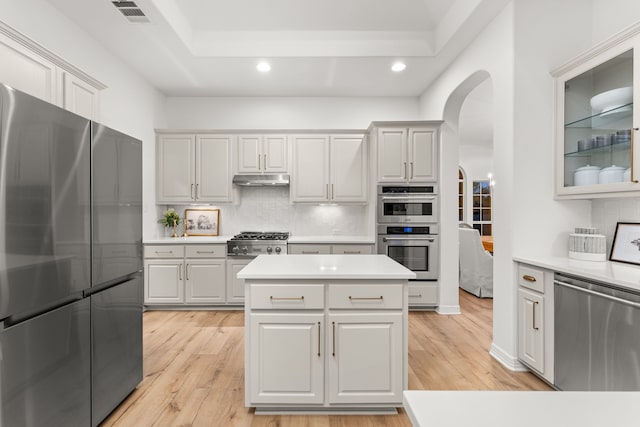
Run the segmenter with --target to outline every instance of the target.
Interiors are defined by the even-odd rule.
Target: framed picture
[[[219,230],[219,209],[185,209],[184,220],[184,234],[187,236],[218,236]]]
[[[611,253],[609,258],[611,261],[615,261],[640,265],[640,223],[632,223],[618,222],[616,228]]]

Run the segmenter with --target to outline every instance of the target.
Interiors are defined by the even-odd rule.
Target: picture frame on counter
[[[632,264],[640,265],[640,223],[618,222],[616,226],[612,247],[609,259],[611,261],[622,262]]]
[[[219,217],[220,213],[219,209],[185,209],[184,220],[184,236],[219,236]]]

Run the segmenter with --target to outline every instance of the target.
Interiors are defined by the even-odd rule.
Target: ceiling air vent
[[[143,12],[133,1],[112,1],[113,5],[131,22],[136,23],[146,23],[150,22],[146,15]]]

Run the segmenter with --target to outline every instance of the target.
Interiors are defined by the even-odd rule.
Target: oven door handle
[[[409,200],[413,201],[418,200],[435,200],[437,196],[433,195],[435,196],[381,196],[380,199],[384,201],[387,200],[400,201],[405,200]]]
[[[383,237],[383,242],[394,241],[392,240],[407,241],[421,241],[425,240],[430,242],[434,242],[436,238],[422,237],[394,237],[390,238],[386,237]]]

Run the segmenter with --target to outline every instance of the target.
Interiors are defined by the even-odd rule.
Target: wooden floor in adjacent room
[[[144,314],[144,380],[138,387],[105,421],[101,426],[297,426],[343,427],[348,426],[411,426],[410,421],[404,412],[393,416],[320,415],[316,416],[276,416],[256,415],[244,405],[244,370],[243,311],[149,311]],[[465,390],[549,390],[547,385],[529,373],[515,373],[506,369],[489,355],[492,335],[492,300],[478,298],[460,290],[461,315],[445,316],[430,312],[409,312],[409,389]]]

